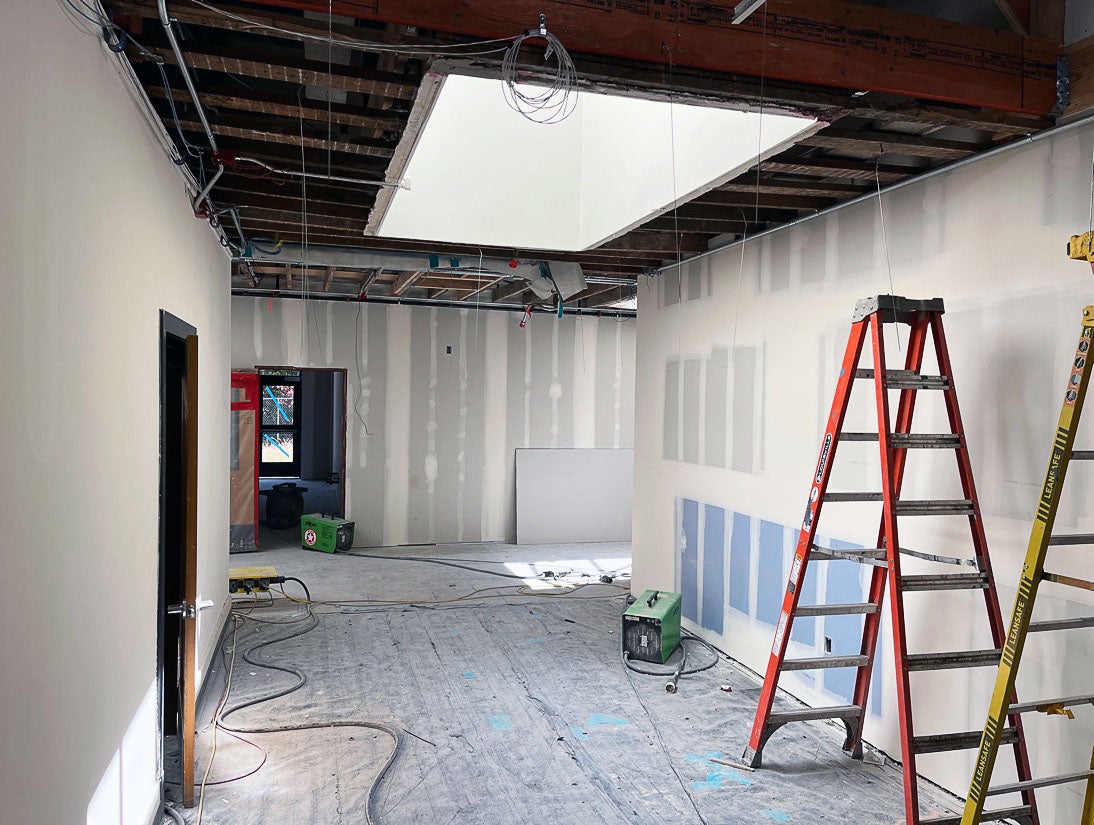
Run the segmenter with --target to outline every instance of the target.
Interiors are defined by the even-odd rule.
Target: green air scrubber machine
[[[330,515],[317,513],[302,516],[300,523],[302,548],[330,553],[349,550],[353,544],[355,523]]]
[[[681,642],[681,594],[667,591],[646,590],[627,610],[623,616],[623,650],[630,659],[656,663],[665,663]]]

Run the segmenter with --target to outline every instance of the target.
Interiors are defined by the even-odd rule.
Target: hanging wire
[[[887,231],[879,169],[883,147],[879,147],[879,153],[875,162],[875,180],[877,192],[883,244],[889,281],[890,294],[896,295],[894,284],[889,246],[887,236]],[[894,328],[898,351],[902,350],[900,334],[900,324],[895,324]]]
[[[575,87],[577,79],[576,66],[561,41],[547,30],[544,17],[540,15],[540,28],[528,30],[515,38],[505,52],[502,61],[503,96],[509,107],[531,121],[543,124],[559,123],[568,118],[576,108],[578,97]],[[537,91],[522,89],[518,84],[518,61],[521,48],[529,40],[546,41],[547,47],[544,53],[544,62],[548,64],[554,56],[554,73],[548,85],[534,87]]]
[[[766,3],[763,10],[763,37],[761,51],[759,99],[759,118],[757,127],[756,176],[754,206],[754,224],[759,227],[760,192],[763,148],[762,131],[765,102],[766,57],[768,12]],[[741,252],[730,353],[730,366],[732,370],[735,366],[736,346],[744,270],[746,241],[748,234],[748,225],[747,218],[742,207],[741,211],[744,223],[740,245]]]

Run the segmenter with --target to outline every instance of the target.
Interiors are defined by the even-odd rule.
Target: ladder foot
[[[843,719],[844,724],[847,729],[847,736],[842,747],[843,750],[850,758],[861,761],[864,757],[864,753],[861,736],[861,718],[855,718],[853,719]]]
[[[762,767],[762,749],[754,749],[750,747],[746,747],[742,755],[742,763],[751,768],[758,768]]]

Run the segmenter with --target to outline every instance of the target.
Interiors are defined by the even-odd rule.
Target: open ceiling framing
[[[1059,108],[1056,62],[1062,37],[1062,2],[1005,2],[1012,31],[991,30],[839,0],[773,0],[739,26],[727,23],[734,3],[680,3],[656,16],[657,2],[486,2],[482,0],[378,0],[215,2],[216,12],[192,0],[170,0],[183,52],[220,149],[283,169],[378,181],[397,179],[412,147],[438,73],[500,77],[500,55],[438,57],[345,49],[309,39],[329,35],[359,43],[433,48],[516,34],[534,23],[541,10],[575,59],[581,90],[737,108],[807,114],[828,124],[735,178],[593,249],[570,253],[378,238],[372,232],[389,190],[336,181],[299,180],[246,164],[228,164],[213,192],[219,207],[237,207],[246,239],[417,252],[473,264],[479,256],[580,262],[589,283],[566,304],[592,311],[634,295],[639,275],[672,260],[760,232],[1050,127]],[[311,297],[521,305],[537,300],[523,282],[481,275],[289,266],[267,263],[234,265],[233,291],[240,294],[300,295],[305,275]],[[215,164],[159,20],[155,0],[115,0],[105,4],[113,19],[163,62],[162,73],[153,58],[130,45],[128,54],[154,107],[197,178],[207,178]],[[281,31],[258,28],[228,16],[237,15]],[[527,64],[529,81],[542,70]]]

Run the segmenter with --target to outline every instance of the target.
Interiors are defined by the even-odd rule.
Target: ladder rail
[[[875,383],[882,485],[885,502],[882,518],[886,549],[888,565],[888,585],[896,676],[895,680],[900,731],[906,823],[917,823],[919,818],[919,794],[911,700],[911,688],[907,663],[908,654],[902,590],[899,584],[901,575],[897,514],[895,504],[898,494],[894,487],[898,468],[903,469],[898,456],[907,456],[907,451],[894,451],[890,444],[889,429],[890,420],[887,384],[883,378]],[[872,337],[875,374],[883,376],[885,367],[885,346],[882,323],[872,325]]]
[[[1058,425],[1032,528],[1009,626],[1002,649],[1001,660],[961,822],[965,825],[977,825],[980,821],[986,800],[990,778],[997,758],[1001,731],[1015,699],[1014,690],[1018,669],[1031,621],[1033,609],[1058,508],[1090,377],[1090,350],[1094,341],[1094,305],[1083,309],[1082,327],[1059,418]],[[1020,718],[1019,714],[1011,714],[1012,721]],[[1025,781],[1032,777],[1020,775],[1019,779]]]
[[[885,567],[875,567],[872,572],[866,601],[878,605],[878,612],[865,618],[860,653],[868,657],[871,666],[858,669],[851,703],[865,709],[869,696],[873,665],[875,658],[887,583],[890,574],[887,562]],[[905,369],[917,373],[922,367],[927,327],[926,319],[920,317],[911,326],[905,360]],[[901,388],[894,427],[897,434],[910,433],[917,396],[917,387]],[[905,450],[895,450],[893,454],[893,480],[895,496],[899,496],[909,453]],[[853,735],[849,734],[842,749],[859,759],[862,754],[862,727],[860,723]],[[884,513],[880,520],[876,548],[886,547]],[[875,375],[886,376],[875,364]],[[885,449],[881,445],[879,436],[879,450]]]
[[[808,564],[810,553],[816,538],[819,510],[829,483],[840,433],[846,416],[852,383],[855,379],[857,365],[865,339],[869,317],[852,323],[832,406],[814,472],[809,496],[776,631],[769,657],[753,727],[743,758],[751,767],[759,767],[763,747],[772,730],[768,725],[776,692],[779,674],[789,641],[792,616],[797,607]]]

